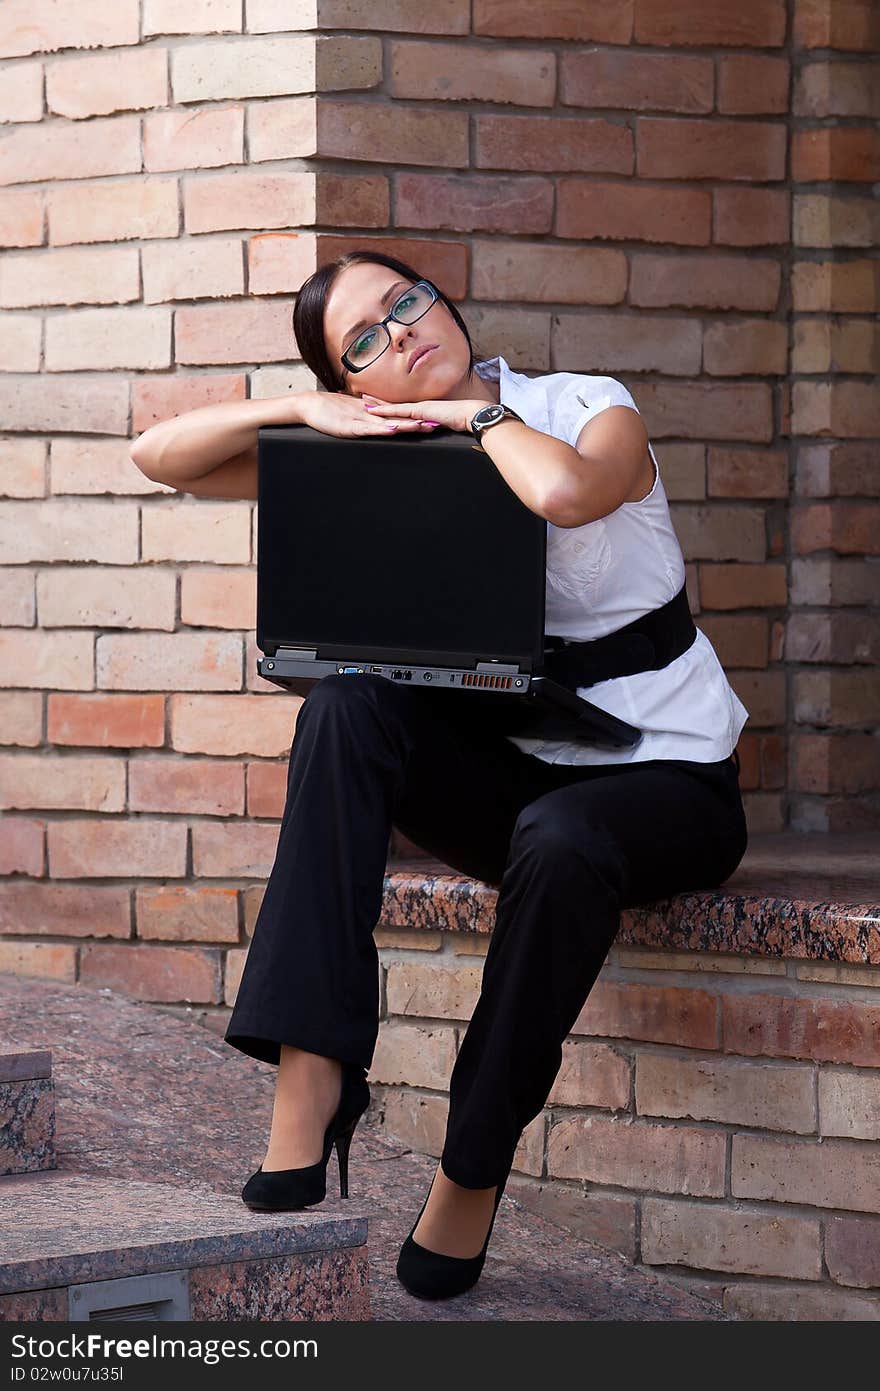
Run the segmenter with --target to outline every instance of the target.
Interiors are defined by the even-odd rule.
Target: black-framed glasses
[[[351,372],[358,372],[371,365],[387,348],[392,341],[387,326],[389,320],[409,325],[415,322],[425,314],[439,297],[437,290],[429,281],[421,280],[403,292],[395,301],[385,319],[360,331],[351,344],[341,355],[342,364]]]

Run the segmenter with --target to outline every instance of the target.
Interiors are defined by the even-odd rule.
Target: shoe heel
[[[356,1117],[346,1129],[335,1136],[334,1142],[336,1150],[339,1170],[340,1197],[346,1200],[349,1196],[348,1187],[348,1161],[351,1142],[359,1117]]]

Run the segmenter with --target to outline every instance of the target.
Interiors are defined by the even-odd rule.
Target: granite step
[[[395,1278],[396,1253],[420,1208],[437,1161],[395,1143],[384,1132],[378,1099],[356,1129],[350,1155],[350,1199],[340,1199],[337,1176],[331,1161],[327,1199],[306,1214],[252,1214],[238,1196],[243,1183],[264,1156],[270,1130],[276,1069],[233,1050],[203,1025],[106,990],[0,973],[0,1011],[17,1040],[51,1051],[58,1100],[57,1175],[16,1175],[0,1179],[0,1219],[30,1209],[31,1218],[21,1217],[16,1249],[5,1262],[3,1298],[30,1296],[35,1318],[66,1317],[63,1292],[77,1285],[188,1272],[199,1310],[212,1298],[219,1312],[206,1318],[373,1318],[394,1321],[583,1320],[724,1321],[730,1318],[716,1302],[635,1268],[620,1256],[523,1207],[512,1190],[502,1200],[482,1280],[471,1291],[447,1301],[423,1301],[410,1296]],[[63,1213],[71,1212],[71,1199],[88,1202],[93,1239],[78,1243],[68,1224],[54,1247],[46,1227],[55,1193],[39,1198],[38,1184],[80,1184],[56,1189]],[[135,1274],[113,1239],[113,1214],[126,1206],[142,1213],[125,1239],[135,1235],[142,1258],[155,1261]],[[270,1271],[266,1262],[318,1258],[319,1290],[312,1303],[295,1292],[297,1272]],[[120,1302],[104,1309],[172,1300],[147,1284],[102,1292]],[[51,1296],[39,1294],[36,1262],[54,1259],[59,1275]],[[19,1304],[0,1309],[0,1319],[25,1317]],[[21,1195],[30,1184],[33,1207],[22,1209]],[[286,1301],[283,1278],[294,1278],[294,1294]],[[334,1303],[329,1288],[336,1281],[344,1286]],[[205,1289],[204,1270],[213,1270],[213,1288]],[[78,1275],[74,1256],[90,1256]]]
[[[0,1321],[104,1321],[112,1319],[241,1321],[366,1320],[370,1319],[366,1208],[349,1200],[345,1217],[320,1209],[284,1214],[252,1213],[238,1198],[175,1185],[57,1171],[51,1173],[20,1175],[0,1180],[3,1245],[0,1266]]]
[[[56,1167],[55,1140],[55,1103],[51,1051],[46,1049],[28,1050],[5,1043],[0,1047],[0,1175],[4,1175],[50,1170]]]

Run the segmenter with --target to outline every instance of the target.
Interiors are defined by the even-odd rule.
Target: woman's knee
[[[542,864],[552,869],[578,867],[582,872],[586,870],[609,886],[619,889],[625,883],[627,868],[623,851],[611,832],[599,825],[586,825],[566,815],[564,809],[553,805],[549,799],[540,797],[524,807],[517,818],[511,840],[511,853],[530,853]]]

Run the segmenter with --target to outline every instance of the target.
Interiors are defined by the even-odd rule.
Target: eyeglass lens
[[[386,325],[375,324],[367,328],[360,334],[346,351],[346,355],[353,366],[359,368],[368,365],[385,350],[390,339]],[[413,323],[424,314],[434,301],[433,293],[424,285],[416,285],[405,292],[395,303],[392,311],[395,319],[406,324]]]

